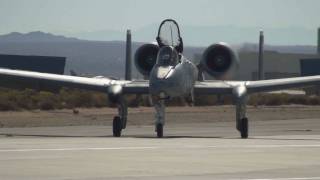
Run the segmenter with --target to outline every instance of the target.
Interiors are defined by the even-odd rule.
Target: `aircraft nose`
[[[176,96],[177,93],[180,93],[179,87],[179,83],[180,83],[176,77],[175,72],[175,68],[172,66],[161,66],[154,69],[154,70],[150,78],[150,87],[149,85],[150,94],[153,95],[160,97],[160,93],[161,94],[167,98]]]

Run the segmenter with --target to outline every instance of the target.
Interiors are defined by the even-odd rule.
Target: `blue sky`
[[[124,31],[128,28],[135,30],[158,23],[165,18],[173,18],[177,20],[181,26],[233,26],[243,28],[251,27],[260,28],[298,28],[310,30],[314,30],[320,26],[320,0],[0,0],[0,34],[4,34],[12,31],[25,32],[40,30],[43,31],[57,33],[75,33],[108,30]],[[314,43],[309,40],[304,43]]]

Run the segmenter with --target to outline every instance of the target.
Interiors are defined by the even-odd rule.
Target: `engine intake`
[[[217,43],[219,44],[214,44],[208,47],[204,52],[201,61],[201,67],[209,74],[217,79],[227,79],[238,66],[239,60],[237,54],[232,50],[230,46],[225,43]]]
[[[159,50],[159,46],[155,44],[146,44],[137,49],[134,60],[135,61],[135,65],[139,72],[145,76],[149,76],[150,73],[153,67],[156,63],[157,55]]]

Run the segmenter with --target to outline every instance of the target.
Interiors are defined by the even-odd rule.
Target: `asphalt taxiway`
[[[155,138],[154,127],[150,125],[130,125],[121,138],[111,138],[111,126],[77,126],[55,127],[5,128],[0,128],[0,179],[131,179],[213,179],[292,180],[320,179],[320,117],[314,118],[292,119],[252,120],[250,124],[250,139],[240,139],[238,133],[234,128],[234,121],[225,121],[193,123],[189,122],[183,123],[168,123],[165,129],[165,138],[161,139]],[[298,112],[293,110],[292,113]]]

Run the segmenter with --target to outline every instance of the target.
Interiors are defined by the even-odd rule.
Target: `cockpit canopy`
[[[161,24],[159,28],[158,33],[157,41],[160,47],[167,46],[171,46],[175,48],[178,53],[182,53],[183,49],[183,42],[181,37],[180,34],[179,26],[178,26],[177,22],[171,19],[165,19]]]
[[[179,62],[179,58],[178,53],[175,49],[174,47],[170,46],[163,46],[159,51],[157,59],[157,65],[162,66],[174,66],[178,64]]]

